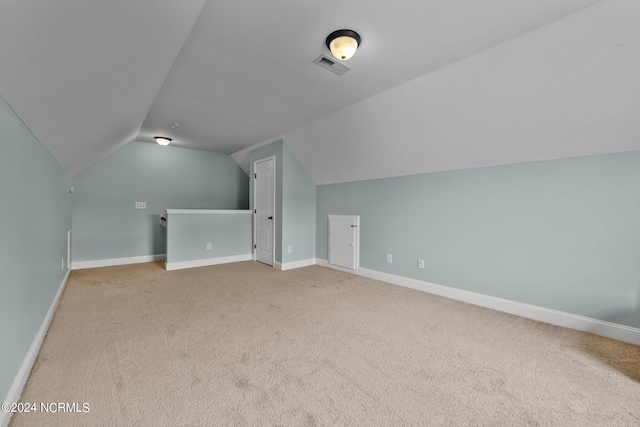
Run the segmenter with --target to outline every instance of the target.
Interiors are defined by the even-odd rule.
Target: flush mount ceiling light
[[[154,138],[159,145],[165,146],[169,145],[172,140],[171,138],[156,136]]]
[[[341,60],[347,60],[354,55],[361,42],[361,38],[359,34],[353,30],[343,29],[332,32],[326,39],[326,46],[328,47],[335,58]]]

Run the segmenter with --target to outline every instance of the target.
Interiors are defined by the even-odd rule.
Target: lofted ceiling
[[[74,0],[3,0],[0,16],[0,93],[59,163],[73,175],[77,175],[134,140],[155,98],[204,5],[205,0],[135,0],[90,1]]]
[[[639,9],[633,0],[429,0],[300,2],[295,0],[248,0],[232,2],[193,0],[80,1],[4,0],[0,24],[0,92],[44,145],[73,176],[79,174],[134,140],[151,141],[155,134],[174,138],[172,145],[229,153],[247,170],[247,148],[283,135],[317,184],[575,155],[606,151],[606,143],[580,151],[579,135],[565,129],[568,142],[530,127],[561,122],[566,115],[568,125],[584,126],[576,115],[596,82],[597,104],[623,114],[627,120],[610,119],[607,127],[625,126],[628,135],[632,120],[637,121],[638,84],[630,77],[638,75],[638,29],[627,28]],[[338,77],[311,62],[326,50],[324,37],[340,27],[359,31],[363,43],[354,57],[346,62],[353,70]],[[535,110],[524,108],[520,114],[533,114],[534,121],[518,115],[502,122],[492,115],[507,114],[527,105],[527,97],[533,97]],[[384,105],[400,106],[407,113],[384,126]],[[536,149],[535,135],[555,139],[557,146]],[[567,91],[559,106],[545,108],[561,90]],[[547,61],[553,61],[565,71],[557,79]],[[609,49],[614,35],[624,46],[625,51]],[[614,150],[640,148],[628,140]],[[521,144],[508,145],[505,135],[523,140]],[[601,9],[610,21],[598,27]],[[170,128],[170,122],[180,122],[179,128]],[[473,141],[471,149],[459,141]],[[626,22],[621,31],[616,19]],[[582,134],[594,133],[587,125]],[[427,136],[416,139],[417,131]]]

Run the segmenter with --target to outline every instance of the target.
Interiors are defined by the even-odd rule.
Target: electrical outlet
[[[209,250],[213,249],[212,248],[212,243],[207,243],[206,245],[206,249]]]
[[[386,254],[386,262],[388,263],[392,263],[392,254]]]
[[[292,253],[293,251],[292,247],[290,244],[288,247],[288,253]]]
[[[418,261],[418,268],[420,269],[424,269],[424,260],[420,259]]]
[[[135,209],[146,209],[146,202],[135,202]]]

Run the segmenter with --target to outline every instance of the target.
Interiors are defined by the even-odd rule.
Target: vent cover
[[[313,62],[326,69],[338,75],[342,75],[351,69],[350,67],[342,63],[323,54],[313,61]]]

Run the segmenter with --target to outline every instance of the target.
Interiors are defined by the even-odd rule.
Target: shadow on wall
[[[245,209],[249,209],[249,196],[248,192],[243,192],[240,188],[236,192],[236,201],[235,203],[236,209],[242,210]],[[238,167],[236,171],[236,175],[235,182],[240,183],[247,183],[244,187],[248,190],[248,175],[239,167]]]
[[[159,220],[161,215],[150,215],[151,219],[151,225],[150,223],[153,246],[153,254],[158,255],[165,254],[166,250],[166,228],[160,225]]]

